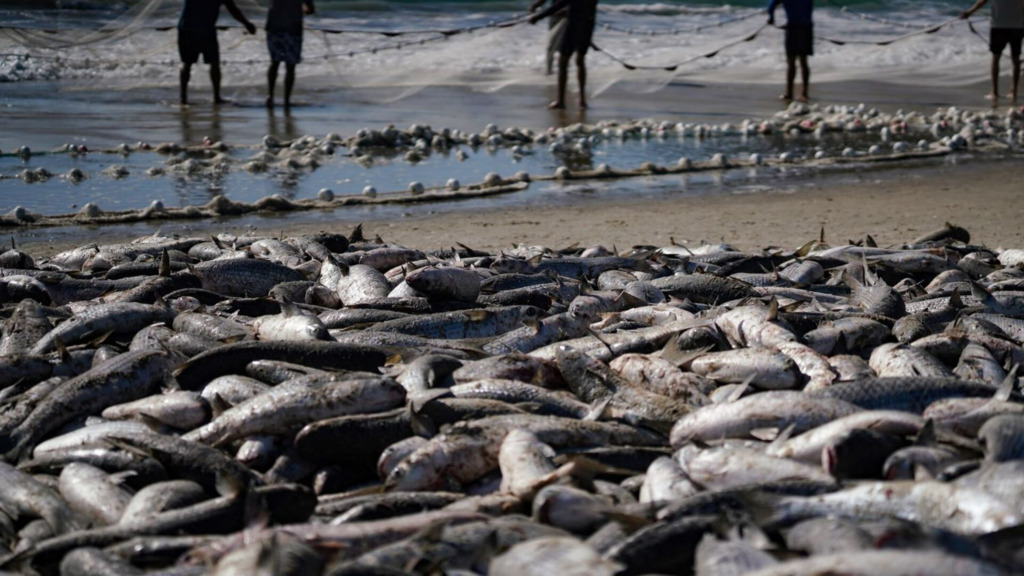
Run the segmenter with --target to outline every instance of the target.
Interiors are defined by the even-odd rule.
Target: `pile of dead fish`
[[[832,247],[819,240],[796,249],[744,252],[725,245],[637,247],[622,255],[599,247],[556,250],[522,246],[495,255],[463,247],[427,252],[364,238],[361,230],[294,237],[144,238],[124,245],[86,246],[40,261],[14,248],[0,255],[0,570],[48,574],[817,574],[998,574],[1024,571],[1024,406],[1015,367],[1024,360],[1024,251],[973,246],[966,230],[951,225],[901,247],[880,248],[870,239]]]

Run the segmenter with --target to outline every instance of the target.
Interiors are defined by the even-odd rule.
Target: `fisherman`
[[[775,10],[781,2],[785,10],[787,18],[785,29],[785,45],[787,60],[786,90],[779,100],[790,101],[794,99],[794,85],[796,74],[796,65],[798,60],[801,69],[802,85],[802,91],[797,100],[804,102],[809,101],[809,85],[810,71],[807,57],[813,55],[813,23],[812,18],[813,0],[771,0],[768,10],[768,25],[775,25]]]
[[[566,21],[566,28],[559,47],[558,76],[558,98],[547,106],[551,109],[564,109],[569,60],[572,55],[576,55],[577,76],[579,87],[579,107],[584,110],[587,106],[585,90],[586,76],[585,57],[590,45],[596,18],[597,0],[556,0],[546,9],[531,16],[529,20],[532,25],[544,17],[559,13],[564,14]]]
[[[1024,0],[993,0],[990,11],[990,49],[992,53],[991,68],[991,92],[988,97],[994,107],[998,105],[999,97],[998,82],[1001,54],[1007,45],[1010,49],[1012,72],[1012,84],[1009,96],[1012,105],[1016,105],[1021,69],[1021,59],[1022,39],[1024,39]],[[986,4],[989,0],[978,0],[972,7],[960,14],[960,19],[967,19]]]
[[[553,66],[555,55],[559,50],[566,27],[566,21],[563,15],[557,13],[550,16],[548,20],[548,24],[549,28],[546,43],[546,74],[551,75],[553,71]],[[529,12],[533,13],[548,0],[536,0],[529,8]]]
[[[315,13],[314,0],[271,0],[266,22],[267,45],[271,60],[268,70],[268,93],[266,104],[268,108],[273,108],[275,87],[280,63],[284,62],[286,69],[284,85],[284,109],[290,108],[292,90],[294,85],[296,65],[301,61],[301,54],[303,34],[303,15]]]
[[[233,0],[185,0],[178,24],[178,45],[181,62],[180,73],[180,104],[188,105],[187,89],[191,74],[192,65],[198,62],[198,58],[201,53],[205,62],[209,65],[215,104],[225,103],[220,94],[221,80],[220,58],[216,24],[222,4],[249,34],[255,34],[256,28],[237,7]]]

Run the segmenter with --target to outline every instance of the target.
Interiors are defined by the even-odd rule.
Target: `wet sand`
[[[645,195],[640,182],[634,199],[611,201],[586,197],[571,205],[540,202],[529,206],[429,214],[429,205],[398,219],[365,220],[363,229],[386,240],[421,249],[446,247],[458,242],[475,248],[495,250],[520,244],[543,245],[559,249],[573,244],[614,246],[621,250],[633,246],[726,241],[742,249],[759,249],[771,246],[794,248],[818,237],[822,226],[828,243],[841,244],[871,235],[880,246],[898,245],[950,222],[967,228],[972,234],[972,242],[992,247],[1024,247],[1024,198],[1020,195],[1020,161],[973,161],[878,169],[779,179],[762,188],[724,184],[711,195],[667,194]],[[293,216],[213,222],[151,224],[148,229],[166,234],[201,235],[250,232],[270,236],[293,235],[322,230],[349,232],[355,224],[340,216],[332,226],[330,214],[315,221]],[[34,255],[47,255],[90,242],[109,243],[129,240],[140,235],[139,228],[130,233],[108,229],[68,231],[40,229],[19,237],[20,246]]]
[[[998,161],[967,157],[917,165],[775,177],[714,186],[705,193],[647,193],[643,181],[630,182],[636,197],[602,198],[600,194],[582,194],[569,205],[563,200],[495,209],[480,205],[413,205],[400,217],[378,218],[350,212],[149,224],[124,229],[115,227],[22,230],[14,233],[19,243],[34,253],[49,253],[90,242],[109,243],[156,232],[180,235],[254,232],[270,236],[328,228],[348,230],[360,220],[385,239],[421,248],[447,246],[457,242],[484,248],[501,248],[523,243],[557,246],[600,243],[621,248],[634,245],[725,240],[750,250],[771,245],[793,247],[817,237],[823,225],[827,240],[837,243],[871,234],[880,244],[898,244],[950,221],[970,229],[978,242],[991,246],[1024,246],[1024,202],[1020,194],[1020,155]],[[663,89],[640,93],[641,84],[619,82],[591,99],[591,110],[548,111],[543,106],[553,91],[549,85],[518,84],[487,92],[486,83],[425,87],[395,101],[402,88],[331,88],[305,77],[296,92],[300,105],[287,117],[279,109],[270,115],[262,106],[210,106],[204,84],[194,87],[194,105],[184,111],[171,104],[176,92],[167,86],[103,91],[63,86],[56,111],[51,98],[32,97],[32,91],[46,91],[46,83],[15,84],[0,100],[6,107],[3,134],[8,145],[27,141],[39,150],[82,139],[95,146],[142,140],[195,144],[205,136],[232,144],[254,144],[269,132],[283,138],[331,132],[348,135],[361,128],[418,123],[477,132],[492,122],[501,127],[517,126],[539,130],[575,122],[648,118],[687,122],[736,123],[745,118],[767,118],[785,107],[775,99],[780,86],[761,74],[759,83],[707,82],[695,76],[681,75]],[[820,104],[863,104],[889,112],[901,109],[929,113],[949,105],[984,111],[984,82],[923,87],[905,79],[886,81],[824,81],[813,84],[813,95]],[[259,87],[234,86],[224,92],[243,101],[259,101]],[[591,84],[598,91],[603,81],[593,77]]]
[[[712,81],[697,75],[680,74],[666,85],[667,76],[644,76],[644,83],[629,75],[596,75],[589,80],[590,105],[584,113],[575,108],[575,84],[571,81],[568,110],[546,110],[545,105],[554,98],[554,78],[537,75],[511,85],[465,78],[463,83],[416,87],[338,87],[328,78],[298,78],[294,106],[290,115],[278,108],[269,113],[263,105],[263,85],[225,86],[224,95],[237,101],[234,105],[212,106],[208,85],[201,80],[192,88],[193,104],[183,109],[176,105],[177,86],[130,87],[116,85],[102,92],[83,82],[32,82],[7,85],[0,99],[4,120],[0,135],[5,150],[24,145],[40,150],[52,149],[64,143],[80,143],[96,149],[141,141],[198,144],[206,137],[233,145],[255,145],[267,133],[282,139],[333,132],[347,136],[364,127],[382,128],[390,124],[404,128],[414,123],[478,133],[490,122],[504,128],[514,126],[538,130],[580,122],[621,121],[646,118],[699,123],[737,123],[747,118],[768,118],[786,106],[776,98],[782,89],[782,76],[766,76],[764,72],[750,71],[756,82],[744,82],[741,77],[728,81]],[[819,104],[867,105],[888,113],[901,109],[929,114],[940,108],[951,106],[983,110],[987,85],[983,82],[959,83],[923,87],[912,82],[845,80],[812,82],[812,95]]]

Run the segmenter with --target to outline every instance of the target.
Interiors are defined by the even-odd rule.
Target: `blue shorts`
[[[267,31],[267,45],[270,56],[271,62],[282,62],[293,65],[301,62],[302,39],[302,33],[294,34],[285,32]]]
[[[201,53],[206,64],[218,63],[220,59],[216,28],[211,28],[209,32],[202,31],[186,30],[178,28],[178,45],[180,58],[183,63],[192,64],[197,63]]]

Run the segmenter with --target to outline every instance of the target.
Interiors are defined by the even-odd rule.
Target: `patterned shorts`
[[[283,32],[275,32],[267,31],[267,45],[271,60],[274,62],[283,62],[287,64],[297,64],[301,62],[302,40],[302,34],[294,34]]]

